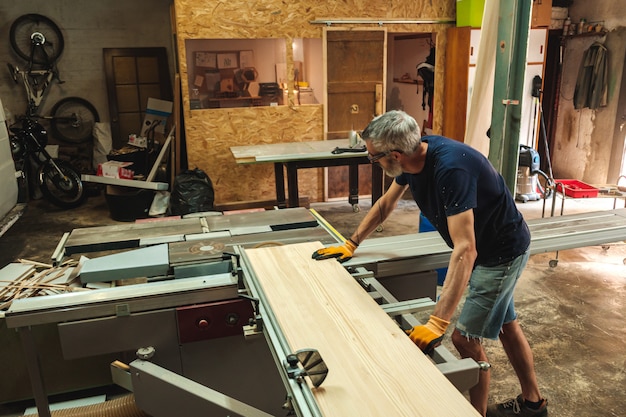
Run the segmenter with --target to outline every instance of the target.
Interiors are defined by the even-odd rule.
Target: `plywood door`
[[[471,39],[471,27],[452,27],[447,29],[446,60],[446,65],[444,70],[445,88],[443,107],[443,135],[463,143],[466,129],[466,117],[468,106],[468,100],[469,78],[468,73],[470,65],[470,60],[476,61],[477,48],[472,49],[470,45]]]
[[[286,339],[292,352],[307,348],[318,349],[329,370],[327,377],[320,387],[311,390],[323,416],[361,416],[428,417],[470,417],[479,415],[465,398],[445,377],[345,269],[334,259],[319,261],[311,259],[312,252],[323,246],[318,242],[305,243],[245,250],[246,254],[278,325]]]
[[[171,101],[173,94],[167,60],[166,48],[104,48],[103,53],[108,94],[113,148],[119,148],[128,142],[128,134],[139,133],[145,114],[148,98],[153,98]]]
[[[386,30],[335,30],[328,28],[325,32],[326,92],[327,97],[326,116],[327,139],[348,138],[351,130],[362,131],[374,116],[384,111],[384,85],[386,62]],[[328,169],[328,198],[346,198],[348,194],[348,167],[333,167]],[[365,195],[371,193],[371,166],[359,166],[359,193]]]

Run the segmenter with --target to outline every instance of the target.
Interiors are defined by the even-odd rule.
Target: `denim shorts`
[[[462,335],[472,338],[484,338],[497,340],[503,324],[511,322],[517,318],[514,306],[513,295],[516,284],[529,258],[528,251],[507,263],[491,267],[476,266],[470,278],[467,296],[458,320],[456,326]]]

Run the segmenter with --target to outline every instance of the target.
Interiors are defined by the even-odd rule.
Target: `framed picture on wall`
[[[239,57],[240,63],[240,67],[243,68],[250,67],[254,67],[256,66],[254,60],[254,51],[250,50],[242,50]]]
[[[213,52],[197,51],[195,57],[195,62],[196,66],[200,67],[217,68],[217,54]]]
[[[222,69],[231,69],[240,67],[239,66],[238,52],[230,52],[226,53],[217,53],[217,68]]]

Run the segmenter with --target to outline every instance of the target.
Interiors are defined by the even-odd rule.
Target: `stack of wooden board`
[[[314,242],[245,250],[262,289],[292,352],[307,348],[317,349],[330,370],[321,387],[311,389],[323,416],[369,416],[454,417],[479,415],[465,398],[361,287],[339,262],[333,259],[316,261],[311,258],[313,251],[323,246],[318,242]]]

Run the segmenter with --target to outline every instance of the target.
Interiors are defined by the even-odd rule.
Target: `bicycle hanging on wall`
[[[27,14],[17,18],[13,23],[10,29],[10,39],[11,47],[18,56],[27,62],[24,70],[9,63],[8,67],[15,82],[23,85],[27,98],[27,108],[24,117],[49,120],[51,132],[56,139],[71,143],[80,143],[91,139],[94,124],[99,121],[99,116],[94,106],[88,101],[79,97],[67,97],[62,99],[53,106],[49,116],[43,116],[38,113],[40,107],[46,95],[48,88],[53,80],[62,83],[56,65],[57,61],[64,49],[64,39],[59,27],[51,20],[44,16],[36,14]]]
[[[28,178],[30,174],[34,174],[33,167],[37,169],[37,184],[45,197],[60,207],[67,208],[78,206],[84,199],[84,188],[78,172],[66,161],[52,158],[45,149],[48,133],[38,121],[45,120],[49,122],[52,135],[61,141],[78,145],[91,139],[94,125],[99,119],[97,111],[91,103],[81,97],[67,97],[60,100],[52,107],[51,115],[41,115],[39,111],[51,83],[55,80],[62,84],[56,65],[57,61],[64,49],[64,40],[60,29],[50,18],[37,14],[27,14],[17,18],[11,26],[9,39],[13,51],[26,62],[24,70],[8,62],[9,70],[14,81],[24,87],[27,100],[26,112],[10,130],[13,134],[12,143],[15,149],[21,148],[22,152],[13,152],[22,167],[22,171],[27,178],[25,182],[29,188],[36,182]],[[22,151],[27,148],[29,152]]]

